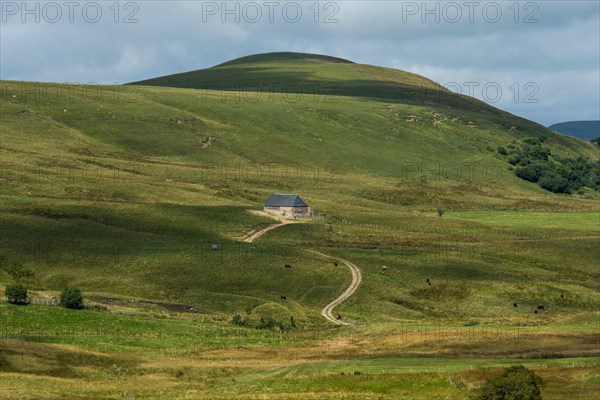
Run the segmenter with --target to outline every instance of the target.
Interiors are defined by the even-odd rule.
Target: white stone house
[[[264,205],[264,211],[290,218],[305,218],[314,216],[313,211],[299,195],[295,194],[272,194],[267,200]]]

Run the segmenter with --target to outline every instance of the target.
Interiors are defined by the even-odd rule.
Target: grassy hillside
[[[541,126],[505,113],[482,102],[466,96],[457,95],[431,80],[419,75],[403,71],[369,65],[357,64],[343,59],[309,54],[293,53],[269,53],[239,58],[207,69],[181,73],[134,82],[131,84],[140,85],[237,92],[238,96],[251,102],[279,97],[286,102],[295,102],[302,97],[312,98],[315,102],[324,103],[337,101],[337,96],[354,97],[371,100],[379,100],[394,103],[445,106],[457,111],[472,111],[485,115],[491,120],[500,116],[524,123],[531,129],[537,129]]]
[[[597,355],[598,251],[600,228],[598,193],[583,196],[551,193],[516,177],[496,148],[535,135],[556,155],[598,159],[598,148],[466,97],[458,96],[417,75],[321,56],[286,53],[246,57],[212,68],[115,87],[3,81],[0,102],[0,226],[0,286],[19,282],[28,286],[36,299],[55,297],[67,284],[82,288],[87,302],[104,311],[64,311],[47,305],[13,306],[2,304],[0,378],[22,399],[27,387],[39,382],[42,388],[30,398],[54,398],[66,394],[53,380],[87,381],[84,391],[89,398],[116,398],[132,392],[149,398],[194,396],[199,389],[209,398],[257,398],[274,388],[272,398],[337,398],[355,391],[351,398],[429,398],[431,386],[439,398],[462,398],[501,365],[520,357],[550,378],[549,399],[572,393],[565,382],[577,381],[583,397],[598,388],[597,358],[577,359]],[[518,346],[507,340],[490,347],[485,336],[476,344],[450,338],[408,342],[398,337],[405,327],[447,325],[454,336],[461,327],[501,326],[507,330],[536,327],[536,336]],[[259,208],[273,192],[299,193],[319,215],[316,219],[271,230],[253,243],[241,243],[240,238],[274,221],[246,211]],[[364,272],[359,291],[335,310],[357,326],[329,331],[319,311],[350,284],[348,270],[310,252],[309,248],[353,261]],[[309,333],[298,338],[274,337],[272,332],[233,327],[229,322],[236,312],[254,324],[268,316],[288,323],[291,316]],[[422,367],[439,355],[456,359],[456,369]],[[562,360],[549,372],[538,358],[571,357],[572,371]],[[76,335],[51,334],[78,327]],[[447,210],[441,219],[434,212],[439,205]],[[354,369],[368,371],[368,375],[349,375]],[[480,359],[475,370],[468,370],[474,358]],[[548,312],[532,313],[542,303]],[[96,326],[117,332],[93,332]],[[404,354],[414,354],[416,359],[400,360]]]
[[[10,235],[3,237],[6,279],[23,279],[39,288],[57,289],[72,282],[88,290],[185,301],[213,311],[251,310],[286,293],[299,303],[289,302],[284,308],[319,306],[321,302],[308,300],[318,287],[320,301],[334,296],[347,278],[343,272],[317,268],[300,256],[293,277],[281,276],[285,255],[226,260],[221,268],[215,267],[209,247],[211,243],[237,244],[236,238],[269,221],[246,213],[245,209],[257,209],[271,192],[300,192],[324,218],[301,227],[287,227],[260,240],[276,247],[287,234],[302,234],[294,244],[299,254],[306,245],[340,247],[399,246],[408,240],[398,228],[411,224],[427,226],[439,221],[413,213],[432,210],[441,203],[451,211],[495,210],[596,211],[597,201],[547,194],[534,185],[516,178],[495,150],[499,145],[528,136],[542,136],[556,154],[595,156],[592,145],[553,133],[533,123],[453,95],[453,101],[468,105],[469,110],[448,108],[447,103],[368,100],[359,96],[300,96],[293,102],[278,95],[253,102],[234,91],[177,89],[152,86],[101,87],[93,99],[86,87],[12,82],[2,82],[3,223]],[[233,73],[241,80],[264,79],[252,72],[259,67],[268,78],[279,79],[284,71],[293,79],[310,74],[310,80],[335,79],[336,85],[355,80],[382,89],[389,82],[428,84],[431,89],[442,90],[427,79],[411,74],[319,58],[275,54],[244,58],[218,67],[179,76],[177,82],[196,82],[197,76],[225,78]],[[386,221],[389,230],[374,233],[372,239],[360,236],[350,241],[336,236],[335,220]],[[33,84],[38,94],[60,89],[64,95],[55,101],[31,95]],[[36,246],[42,246],[52,257],[22,256]],[[271,279],[256,281],[252,278],[265,268]],[[83,255],[88,250],[96,255],[93,269]],[[173,84],[173,76],[151,81]],[[65,262],[65,247],[75,254]],[[208,148],[201,145],[209,136],[213,138]],[[458,230],[468,222],[456,221]],[[466,240],[448,236],[449,242]],[[314,308],[305,314],[318,316]],[[9,261],[18,254],[23,260]]]

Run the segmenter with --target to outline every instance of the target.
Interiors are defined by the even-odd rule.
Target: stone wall
[[[292,218],[296,217],[299,218],[311,217],[313,214],[311,207],[268,207],[264,206],[264,211],[274,214],[280,215],[285,217]]]

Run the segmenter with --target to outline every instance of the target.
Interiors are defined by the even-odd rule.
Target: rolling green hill
[[[344,252],[344,248],[386,250],[378,256],[390,264],[416,252],[428,257],[436,251],[419,230],[450,229],[437,245],[464,247],[477,243],[485,248],[487,238],[474,239],[487,225],[450,217],[456,211],[596,211],[596,200],[548,194],[535,185],[515,177],[505,160],[497,154],[495,147],[531,136],[540,137],[556,154],[597,157],[597,151],[588,143],[556,134],[539,125],[462,96],[458,96],[417,75],[322,56],[280,53],[241,58],[209,69],[148,80],[124,87],[100,86],[92,96],[88,87],[25,82],[2,82],[2,184],[3,262],[0,276],[3,282],[22,281],[40,289],[57,290],[70,283],[89,291],[189,303],[210,312],[276,313],[284,316],[292,312],[307,319],[320,319],[318,309],[339,292],[349,280],[346,271],[329,269],[329,263],[305,255],[306,246]],[[285,227],[260,239],[260,252],[239,244],[238,238],[270,221],[244,212],[248,209],[258,209],[271,192],[300,193],[322,217],[307,224]],[[423,305],[433,300],[416,294],[414,300],[397,309],[392,300],[377,306],[348,306],[358,320],[363,315],[384,319],[427,314]],[[293,96],[285,92],[254,92],[219,87],[220,83],[243,85],[281,83],[298,89]],[[411,289],[389,280],[386,284],[367,279],[361,295],[369,297]],[[450,218],[438,220],[427,214],[443,203]],[[338,92],[315,95],[309,88],[327,83]],[[297,265],[292,275],[280,268],[290,256]],[[217,253],[209,251],[211,243],[220,243],[230,250]],[[355,255],[369,265],[371,258],[368,252]],[[59,90],[64,95],[50,99],[43,94]],[[491,261],[483,258],[470,268],[481,268]],[[290,254],[271,249],[284,243]],[[502,239],[509,250],[514,237],[510,235]],[[427,95],[407,89],[419,87],[431,91]],[[285,294],[292,300],[282,305],[278,295]],[[575,233],[558,229],[558,238]],[[538,235],[523,226],[525,237]],[[218,83],[215,87],[203,88],[206,82]],[[468,302],[477,309],[480,300]],[[415,272],[416,282],[424,272]]]
[[[296,53],[269,53],[238,58],[211,68],[181,73],[134,82],[133,85],[140,85],[237,92],[239,97],[249,101],[271,101],[276,97],[289,103],[295,102],[301,97],[311,98],[322,103],[337,100],[338,96],[359,98],[405,104],[442,105],[457,110],[471,111],[488,114],[488,118],[503,116],[526,123],[533,129],[542,126],[512,116],[473,98],[458,95],[425,77],[403,71],[369,65],[358,64],[343,59],[320,55]]]
[[[50,305],[0,305],[0,398],[38,399],[73,398],[73,387],[81,398],[331,399],[466,398],[500,367],[522,362],[545,378],[544,399],[590,398],[598,391],[598,255],[600,228],[598,193],[589,188],[573,194],[554,194],[518,177],[498,147],[521,148],[525,138],[537,137],[554,156],[599,159],[598,148],[472,99],[454,94],[419,75],[317,55],[277,53],[245,57],[203,70],[146,80],[121,87],[2,81],[0,101],[0,291],[10,283],[23,283],[37,302],[54,298],[68,285],[82,288],[88,310],[73,311]],[[251,244],[241,239],[275,221],[246,211],[260,209],[270,193],[298,193],[318,213],[316,218],[270,230]],[[351,325],[334,328],[320,316],[321,309],[344,291],[351,281],[349,270],[307,249],[349,260],[362,270],[362,282],[355,294],[334,309]],[[257,329],[270,317],[285,324],[284,329]],[[242,327],[230,323],[236,313],[247,323]]]

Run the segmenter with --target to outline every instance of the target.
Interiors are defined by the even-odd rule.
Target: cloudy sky
[[[0,79],[11,80],[91,83],[121,83],[207,67],[244,55],[276,51],[292,51],[328,54],[358,62],[406,70],[426,76],[453,90],[472,95],[503,109],[547,125],[560,121],[600,119],[600,2],[596,1],[384,1],[257,1],[253,2],[221,1],[55,1],[12,1],[0,0]]]

